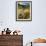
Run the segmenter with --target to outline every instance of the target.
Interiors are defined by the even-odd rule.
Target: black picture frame
[[[16,21],[32,21],[32,1],[16,1]],[[24,4],[25,2],[25,6]],[[20,3],[20,4],[19,5],[19,3]],[[27,3],[27,4],[26,5],[26,3]],[[19,8],[18,9],[18,7],[19,7]],[[21,13],[21,14],[20,15],[20,13]]]

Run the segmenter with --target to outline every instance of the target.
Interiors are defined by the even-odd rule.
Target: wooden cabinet
[[[23,35],[0,35],[0,46],[23,46]]]

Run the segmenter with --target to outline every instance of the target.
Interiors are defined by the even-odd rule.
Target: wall
[[[37,37],[46,37],[46,0],[32,0],[32,21],[24,22],[16,22],[16,18],[15,20],[16,15],[14,14],[16,14],[15,9],[16,11],[16,7],[14,6],[16,6],[15,2],[17,1],[15,0],[0,0],[0,30],[4,29],[2,28],[7,28],[8,27],[13,31],[16,29],[20,29],[23,33],[23,40],[24,46],[26,42],[27,44],[27,41],[31,41],[33,39]]]

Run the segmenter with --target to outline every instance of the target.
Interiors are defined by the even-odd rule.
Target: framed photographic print
[[[16,1],[16,21],[32,21],[32,1]]]

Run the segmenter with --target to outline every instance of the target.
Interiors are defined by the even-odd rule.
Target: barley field
[[[20,19],[29,19],[30,17],[30,15],[31,11],[30,13],[31,8],[30,10],[30,5],[29,4],[25,5],[18,4],[17,11],[17,18]]]

